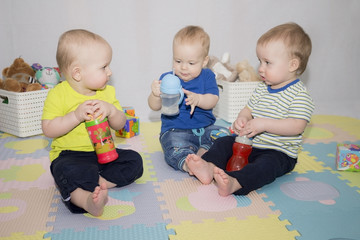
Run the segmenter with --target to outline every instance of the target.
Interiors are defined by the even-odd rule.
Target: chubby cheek
[[[199,69],[195,69],[191,71],[191,74],[192,78],[195,78],[200,75],[202,69],[201,68]]]
[[[172,71],[175,71],[175,74],[178,74],[176,75],[180,74],[180,70],[179,66],[175,65],[173,65],[173,67]]]
[[[107,81],[107,77],[101,76],[95,77],[95,75],[92,79],[91,83],[89,84],[91,84],[93,88],[98,89],[102,88],[106,85]]]

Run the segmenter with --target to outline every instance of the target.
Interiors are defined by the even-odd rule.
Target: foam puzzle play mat
[[[73,214],[63,205],[49,170],[50,163],[48,156],[51,140],[42,135],[23,138],[0,132],[0,240],[21,239],[83,240],[96,239],[114,239],[159,240],[176,239],[180,240],[219,239],[270,239],[279,240],[286,239],[309,240],[351,240],[360,239],[360,172],[356,172],[356,156],[351,155],[360,144],[360,119],[329,115],[314,115],[305,132],[303,146],[296,166],[293,172],[279,178],[274,182],[245,196],[237,196],[219,197],[215,184],[203,185],[195,178],[185,173],[174,170],[165,163],[163,153],[159,142],[160,122],[140,122],[140,135],[128,138],[114,137],[116,147],[136,150],[141,154],[144,162],[144,173],[142,177],[129,186],[109,190],[109,201],[102,216],[95,218],[88,214]],[[336,163],[337,150],[340,143],[350,147],[350,152],[344,156],[350,165],[355,166],[351,171],[338,171]]]

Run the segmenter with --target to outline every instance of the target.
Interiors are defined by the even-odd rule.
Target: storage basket
[[[238,114],[244,107],[247,103],[250,97],[260,82],[229,82],[221,80],[216,80],[219,88],[219,100],[213,111],[215,116],[224,120],[231,123],[236,120]]]
[[[49,91],[48,89],[46,90],[41,90],[28,92],[24,92],[20,93],[0,90],[0,131],[2,131],[20,137],[26,137],[35,135],[42,134],[41,122],[41,118],[43,109],[44,102]]]

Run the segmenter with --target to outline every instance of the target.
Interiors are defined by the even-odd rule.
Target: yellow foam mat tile
[[[159,121],[157,122],[141,122],[141,130],[140,135],[141,133],[144,137],[147,148],[147,151],[153,153],[153,152],[162,151],[161,145],[159,143],[159,137],[161,125],[161,122]]]
[[[313,156],[311,156],[309,152],[305,151],[301,151],[299,154],[298,158],[298,162],[295,167],[293,171],[296,172],[301,173],[305,173],[309,171],[319,172],[323,172],[325,170],[331,170],[331,168],[329,167],[324,167],[325,164],[323,162],[317,161],[317,157]]]
[[[37,234],[31,235],[26,235],[23,233],[12,233],[11,236],[5,237],[0,237],[0,240],[38,240],[42,239],[47,240],[52,240],[49,238],[43,238],[43,236],[48,232],[43,231],[39,231],[35,233]]]
[[[287,220],[281,221],[278,219],[279,215],[270,215],[266,218],[261,218],[257,216],[250,216],[246,219],[238,219],[234,217],[228,218],[224,221],[217,222],[213,219],[204,220],[202,223],[194,223],[191,221],[185,221],[178,225],[171,224],[167,225],[167,229],[174,229],[177,235],[171,235],[169,236],[171,240],[197,240],[201,239],[212,240],[229,240],[241,239],[262,240],[286,240],[295,239],[295,237],[301,235],[296,231],[289,231],[285,226],[290,224]]]
[[[360,119],[353,118],[349,117],[338,116],[328,115],[314,115],[311,121],[307,127],[304,134],[304,143],[309,143],[313,144],[320,143],[340,142],[349,141],[356,141],[360,139]]]

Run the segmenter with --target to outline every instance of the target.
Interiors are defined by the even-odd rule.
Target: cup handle
[[[179,90],[180,96],[178,104],[182,104],[181,103],[184,97],[184,93],[182,89],[180,88]]]

